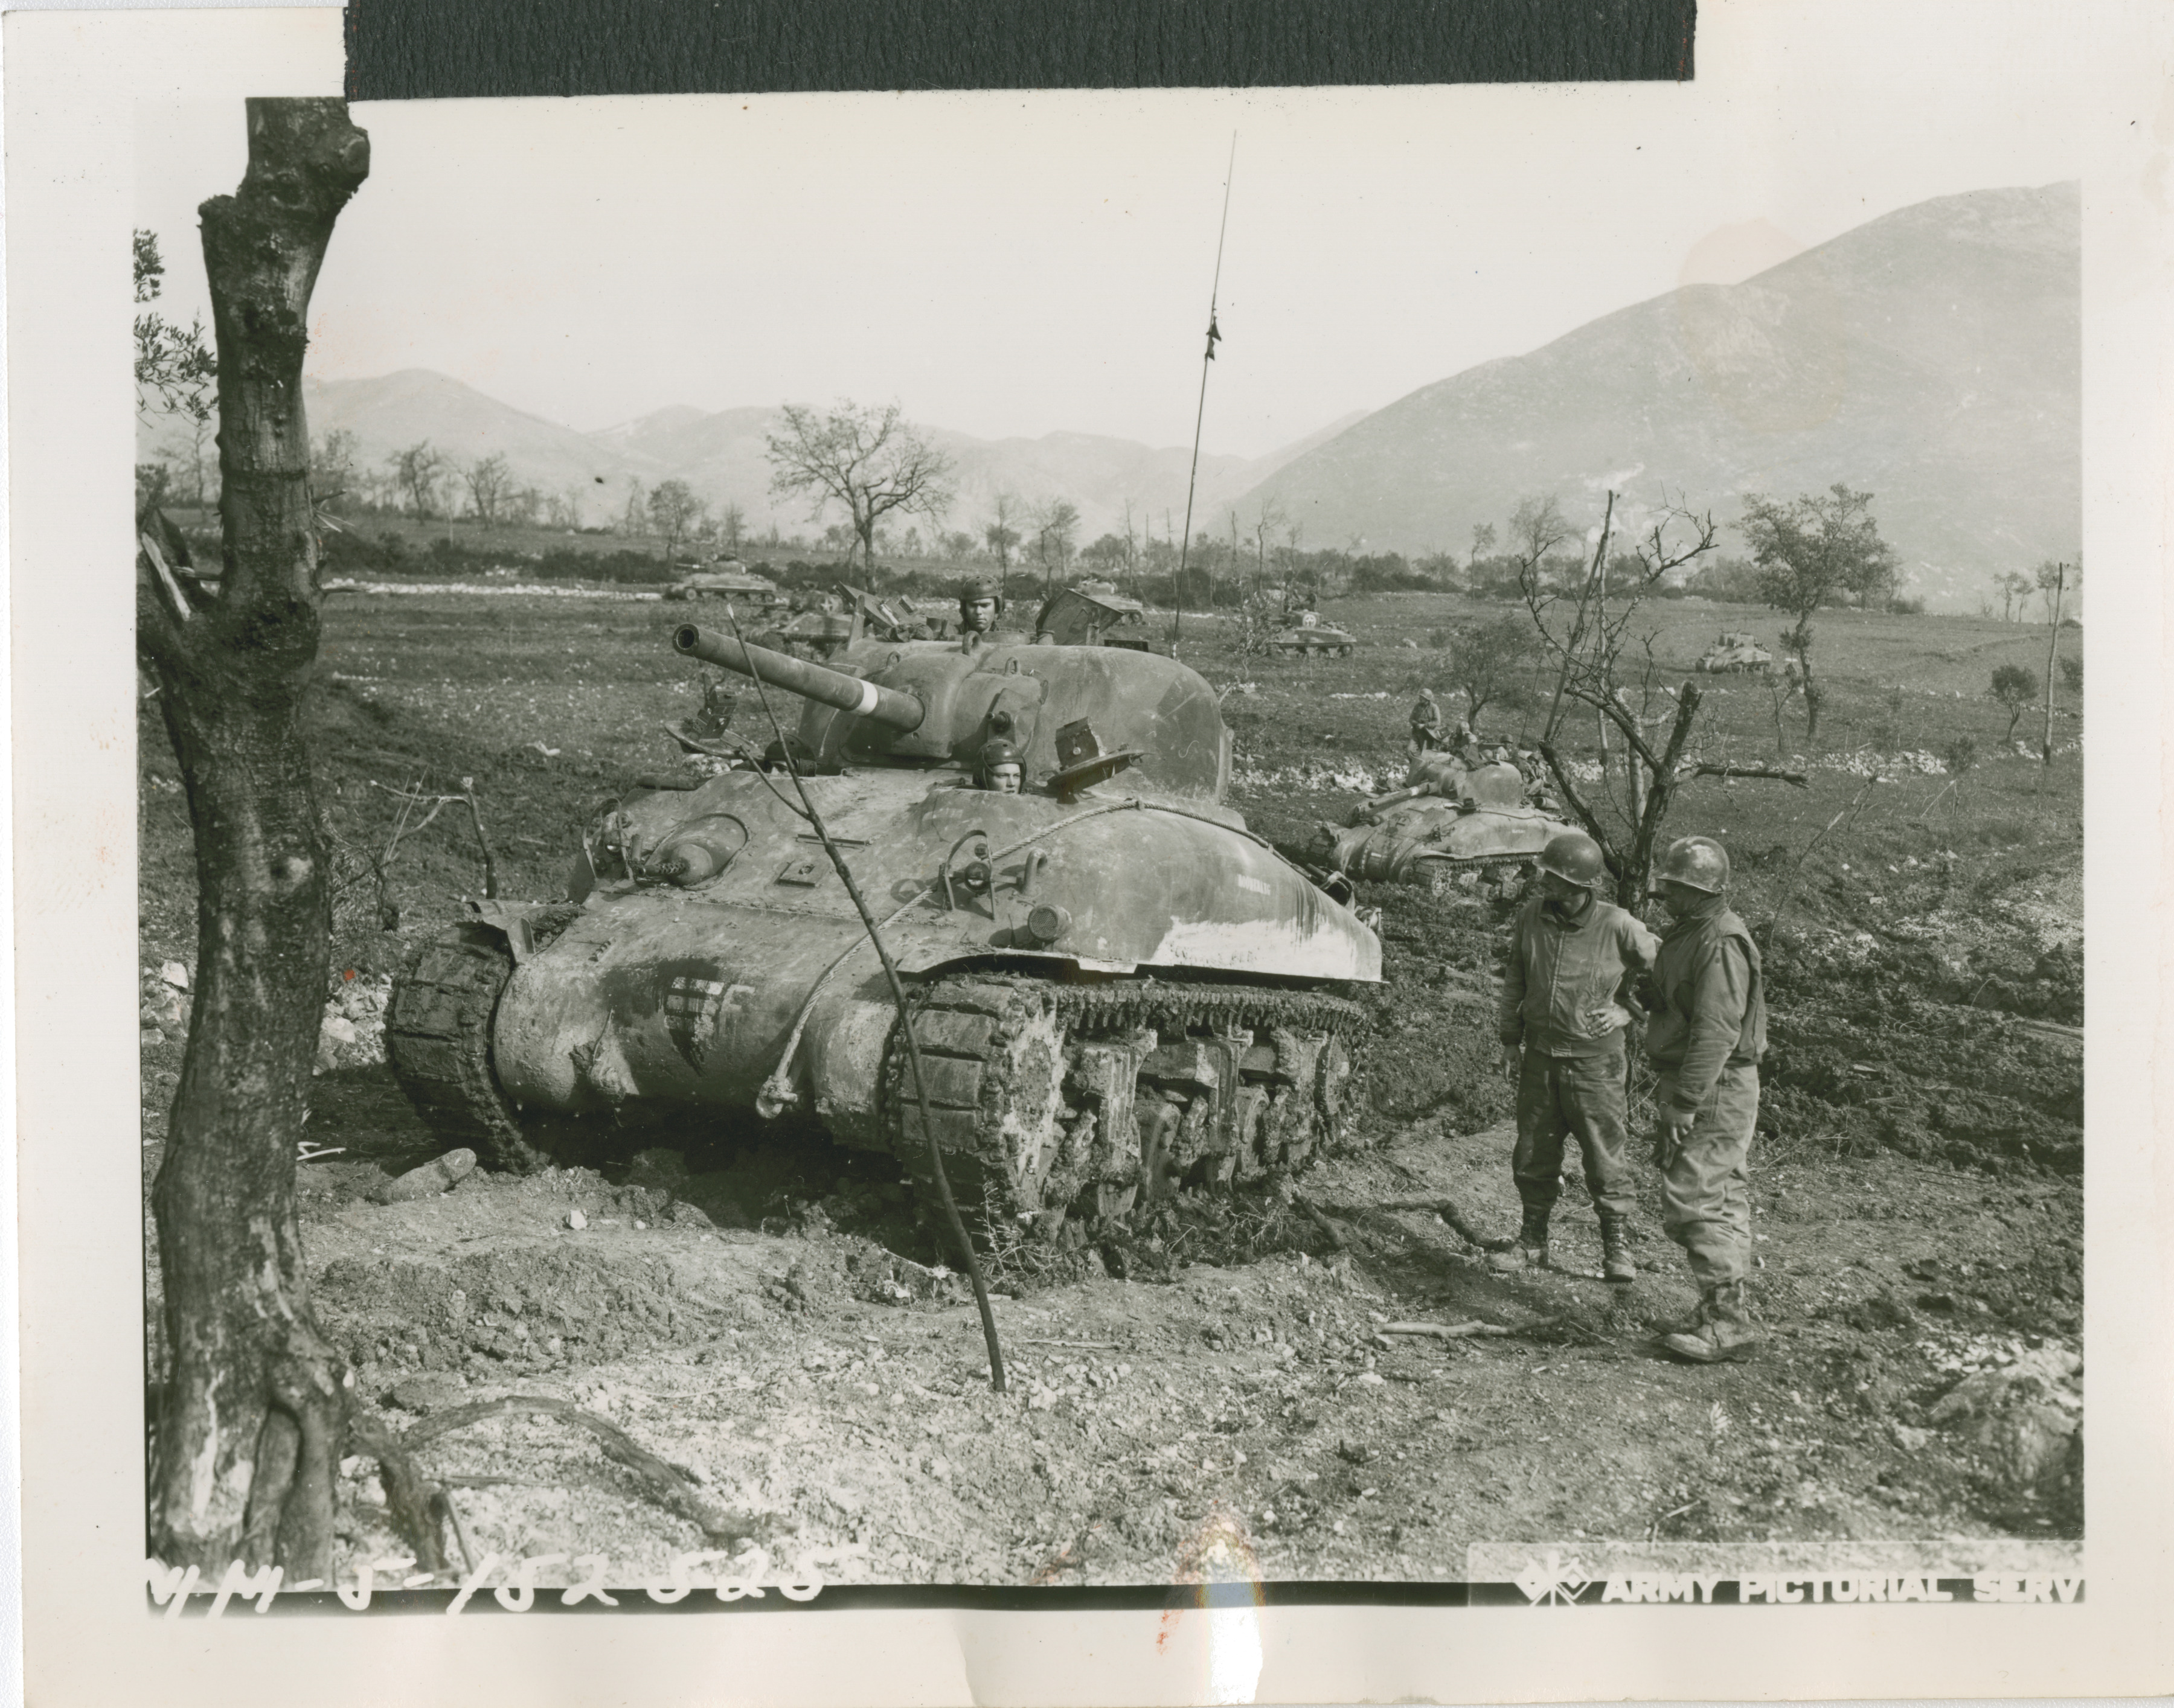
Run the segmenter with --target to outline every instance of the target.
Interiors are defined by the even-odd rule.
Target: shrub
[[[2009,723],[2003,742],[2011,742],[2022,711],[2038,696],[2040,684],[2035,673],[2021,665],[2006,664],[1996,668],[1991,674],[1990,695],[2010,711]]]

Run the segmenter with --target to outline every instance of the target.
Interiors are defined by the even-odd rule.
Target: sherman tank
[[[1725,632],[1695,662],[1694,668],[1696,672],[1714,673],[1766,673],[1771,671],[1773,661],[1771,653],[1759,645],[1755,636],[1744,632]]]
[[[686,573],[665,588],[661,597],[668,602],[686,602],[714,599],[732,600],[750,609],[765,610],[779,601],[781,596],[775,584],[765,577],[750,573],[738,559],[727,559],[705,567],[689,565]]]
[[[1381,977],[1376,935],[1256,835],[1226,803],[1231,742],[1209,684],[1176,660],[1120,648],[860,640],[829,668],[686,625],[673,634],[675,650],[766,684],[814,804],[905,980],[936,1138],[961,1201],[1036,1235],[1112,1222],[1147,1197],[1294,1167],[1344,1136],[1351,1041],[1362,1013],[1343,990]],[[587,833],[560,899],[488,903],[421,948],[392,992],[386,1035],[393,1069],[419,1113],[440,1134],[511,1169],[536,1167],[569,1141],[583,1154],[649,1116],[729,1111],[815,1122],[846,1144],[893,1154],[917,1178],[927,1166],[898,1009],[862,921],[785,772],[742,760],[719,775],[631,791]],[[996,742],[1024,756],[1025,787],[1007,793],[976,786],[978,756]]]
[[[1120,595],[1112,583],[1089,581],[1060,592],[1044,605],[1035,621],[1036,635],[1048,635],[1056,644],[1117,646],[1141,651],[1150,649],[1151,639],[1144,607],[1138,601]]]
[[[760,643],[769,649],[807,660],[828,661],[845,651],[857,636],[854,616],[832,608],[832,602],[826,599],[819,608],[798,612],[759,637]]]
[[[1339,629],[1322,623],[1317,613],[1309,611],[1300,613],[1295,624],[1271,635],[1268,646],[1278,657],[1350,656],[1355,644],[1354,637]]]
[[[1316,851],[1323,862],[1355,879],[1425,884],[1436,896],[1468,894],[1477,900],[1516,900],[1528,888],[1539,853],[1551,836],[1576,828],[1560,821],[1528,798],[1527,785],[1516,765],[1504,762],[1468,766],[1454,753],[1432,753],[1414,762],[1405,786],[1362,803],[1343,827],[1322,824],[1317,830]]]

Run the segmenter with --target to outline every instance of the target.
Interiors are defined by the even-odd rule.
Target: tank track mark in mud
[[[1296,1170],[1315,1151],[1342,1147],[1342,1109],[1351,1064],[1344,1035],[1364,1021],[1360,1007],[1338,997],[1240,986],[1132,982],[1078,987],[1023,977],[964,975],[936,981],[911,1008],[933,1125],[961,1208],[1052,1241],[1122,1220],[1141,1197],[1162,1197],[1186,1183],[1209,1185]],[[884,1065],[884,1120],[893,1148],[918,1182],[933,1186],[903,1034],[895,1028]]]
[[[438,1137],[469,1144],[490,1165],[516,1173],[533,1173],[549,1163],[547,1154],[528,1140],[499,1086],[490,1063],[491,1030],[499,1000],[514,970],[514,958],[501,932],[484,925],[465,923],[421,944],[393,988],[384,1027],[387,1053],[397,1079],[425,1124]]]

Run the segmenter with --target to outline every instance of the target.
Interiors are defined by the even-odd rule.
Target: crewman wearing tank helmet
[[[957,590],[961,635],[982,635],[993,631],[1004,608],[1000,583],[993,578],[976,576],[963,581]]]
[[[1019,749],[1010,742],[998,738],[986,743],[980,751],[977,781],[978,786],[990,792],[1014,794],[1020,792],[1024,779],[1023,756]]]
[[[1653,982],[1658,1003],[1649,1020],[1645,1047],[1658,1073],[1655,1159],[1662,1170],[1663,1228],[1685,1251],[1701,1297],[1693,1314],[1663,1333],[1663,1347],[1682,1358],[1704,1364],[1744,1356],[1760,1342],[1745,1299],[1752,1246],[1747,1163],[1760,1099],[1758,1067],[1766,1043],[1761,959],[1747,927],[1728,905],[1729,857],[1717,841],[1693,835],[1679,840],[1666,850],[1656,874],[1655,892],[1673,918],[1661,943]]]
[[[1505,1070],[1517,1088],[1513,1176],[1522,1208],[1522,1224],[1515,1240],[1490,1259],[1490,1267],[1506,1272],[1548,1266],[1549,1219],[1560,1192],[1565,1139],[1575,1135],[1582,1159],[1585,1181],[1600,1219],[1605,1279],[1626,1285],[1636,1278],[1629,1226],[1634,1198],[1628,1151],[1626,1032],[1633,1017],[1623,997],[1632,976],[1653,965],[1658,942],[1636,916],[1594,894],[1606,871],[1599,845],[1583,833],[1565,832],[1550,840],[1541,854],[1539,890],[1517,917],[1505,973],[1497,1019]]]

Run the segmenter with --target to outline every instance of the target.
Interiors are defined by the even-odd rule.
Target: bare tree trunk
[[[2063,563],[2057,565],[2052,588],[2047,663],[2045,673],[2043,739],[2042,746],[2042,767],[2050,766],[2053,752],[2052,732],[2053,690],[2057,668],[2057,653],[2060,624],[2062,597],[2064,586],[2067,565]]]
[[[248,101],[248,167],[237,194],[208,200],[200,210],[219,358],[224,568],[219,595],[202,608],[179,607],[150,580],[138,581],[138,649],[154,673],[195,824],[199,920],[196,1003],[165,1157],[154,1188],[170,1358],[158,1409],[149,1519],[151,1551],[170,1565],[279,1563],[291,1579],[331,1576],[333,1478],[343,1446],[349,1372],[312,1320],[295,1211],[295,1159],[324,996],[328,949],[327,851],[300,719],[304,689],[318,648],[319,594],[301,386],[308,302],[338,213],[368,173],[368,140],[337,99]]]

